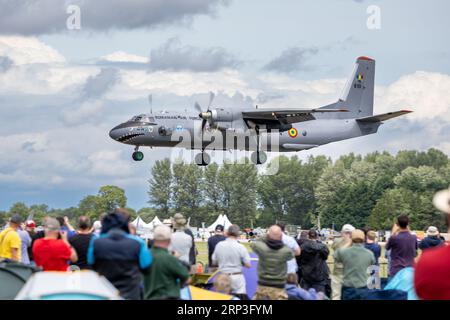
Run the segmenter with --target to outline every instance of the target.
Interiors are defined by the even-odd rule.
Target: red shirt
[[[63,240],[57,239],[48,239],[42,238],[35,241],[32,249],[33,253],[34,260],[37,266],[41,266],[44,271],[68,271],[68,261],[71,255],[71,250],[68,244],[66,244]]]
[[[424,250],[415,268],[414,281],[415,291],[420,299],[429,300],[450,300],[450,246],[444,246],[442,247],[432,248],[425,251]]]

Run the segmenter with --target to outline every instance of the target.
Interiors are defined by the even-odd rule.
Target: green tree
[[[157,160],[154,165],[152,169],[152,176],[149,181],[149,190],[148,194],[150,199],[149,203],[157,207],[158,213],[168,217],[170,207],[170,203],[172,194],[172,175],[170,159],[167,158],[163,160]]]
[[[172,168],[173,170],[173,203],[176,210],[180,211],[188,217],[192,217],[192,224],[200,224],[204,218],[204,210],[199,209],[202,199],[202,177],[203,173],[201,168],[195,164],[188,164],[181,162],[173,164]]]
[[[98,210],[105,212],[109,212],[117,208],[126,208],[127,199],[125,195],[125,191],[117,186],[106,185],[101,187],[98,193]]]
[[[10,207],[9,212],[9,216],[16,215],[16,214],[22,217],[22,219],[26,219],[30,213],[30,208],[28,208],[26,204],[22,202],[16,202]]]

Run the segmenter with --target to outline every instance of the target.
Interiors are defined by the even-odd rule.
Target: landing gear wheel
[[[134,153],[133,151],[132,157],[134,161],[142,161],[144,159],[144,155],[143,153],[139,151],[135,151]]]
[[[211,160],[209,155],[207,153],[203,152],[199,153],[195,156],[195,163],[199,166],[205,166],[209,165]]]
[[[261,151],[257,152],[253,152],[251,155],[251,159],[252,163],[256,164],[257,165],[264,164],[267,160],[267,155],[265,152]]]

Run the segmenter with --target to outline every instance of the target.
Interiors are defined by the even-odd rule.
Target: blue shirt
[[[379,265],[379,258],[381,254],[381,247],[379,244],[375,243],[365,243],[365,248],[373,252],[373,253],[375,257],[376,263],[374,264]]]

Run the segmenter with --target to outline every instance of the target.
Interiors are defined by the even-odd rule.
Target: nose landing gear
[[[136,161],[142,161],[144,158],[144,154],[141,152],[137,150],[139,150],[139,146],[137,146],[136,145],[135,150],[132,155],[133,160]]]

